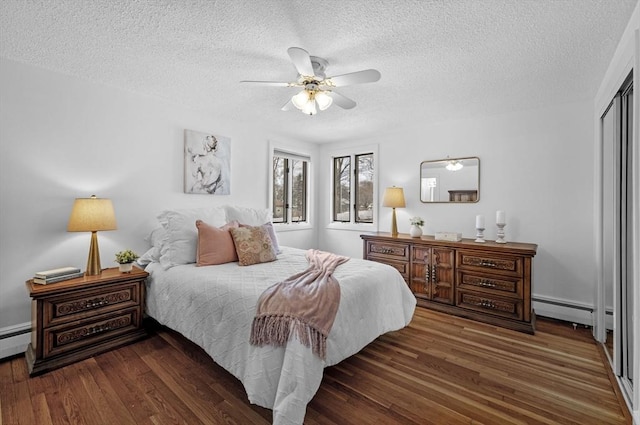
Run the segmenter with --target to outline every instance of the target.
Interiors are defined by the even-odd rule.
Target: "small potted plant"
[[[410,231],[410,235],[413,237],[421,237],[423,232],[421,228],[424,224],[424,220],[420,217],[416,216],[411,218],[410,221],[411,226]]]
[[[119,270],[126,273],[131,272],[133,265],[134,261],[140,257],[132,250],[128,249],[123,251],[117,252],[115,255],[116,261],[119,265]]]

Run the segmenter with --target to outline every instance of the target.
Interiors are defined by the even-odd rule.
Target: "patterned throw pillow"
[[[276,258],[271,239],[266,229],[261,226],[248,226],[229,229],[234,242],[239,261],[239,265],[244,266],[274,261]]]

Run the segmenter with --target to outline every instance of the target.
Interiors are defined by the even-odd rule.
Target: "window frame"
[[[329,179],[328,190],[329,208],[327,212],[328,220],[327,229],[343,230],[366,231],[377,231],[378,227],[378,186],[379,164],[378,145],[364,145],[332,150],[327,153],[329,165]],[[365,221],[358,221],[356,207],[356,190],[353,189],[357,178],[357,165],[356,158],[361,155],[372,155],[374,167],[373,166],[372,187],[373,196],[372,207],[372,218],[371,222]],[[351,159],[350,184],[350,201],[349,205],[350,217],[349,221],[340,221],[334,220],[334,207],[336,200],[334,196],[334,183],[336,176],[335,159],[341,157],[347,157],[348,155]]]
[[[294,149],[287,147],[282,147],[270,142],[269,151],[269,157],[270,161],[268,181],[269,210],[273,213],[274,209],[274,159],[277,157],[285,159],[285,167],[290,169],[285,171],[285,181],[284,186],[286,187],[285,204],[290,205],[285,210],[286,215],[283,222],[272,222],[278,232],[282,231],[312,229],[313,194],[312,190],[313,186],[312,178],[313,174],[312,155],[301,150]],[[295,221],[292,220],[292,210],[291,206],[293,197],[293,179],[292,160],[298,160],[306,162],[306,167],[303,167],[303,173],[305,184],[303,191],[304,200],[303,207],[305,216],[305,220]]]

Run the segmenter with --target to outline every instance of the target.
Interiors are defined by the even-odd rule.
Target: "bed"
[[[249,343],[252,324],[260,295],[270,286],[306,269],[308,265],[305,250],[288,247],[278,247],[277,260],[242,267],[236,262],[200,267],[193,263],[166,266],[152,258],[145,270],[149,272],[146,295],[146,310],[148,315],[164,325],[178,332],[205,350],[213,360],[242,382],[250,402],[273,410],[273,424],[303,424],[307,405],[319,388],[324,368],[335,364],[356,353],[380,335],[406,326],[413,316],[416,300],[397,270],[385,264],[352,258],[336,268],[334,275],[340,285],[340,302],[333,326],[327,338],[327,351],[324,361],[293,337],[282,347],[253,345]]]

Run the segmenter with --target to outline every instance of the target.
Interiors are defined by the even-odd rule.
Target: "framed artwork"
[[[184,130],[184,192],[188,194],[230,195],[230,138],[191,130]]]

